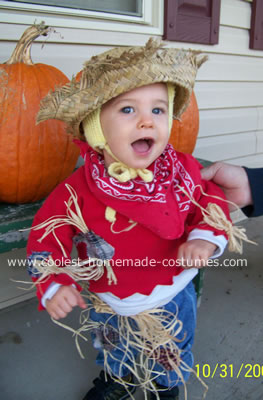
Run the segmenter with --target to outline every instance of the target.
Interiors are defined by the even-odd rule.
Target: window
[[[39,5],[52,6],[81,10],[98,11],[137,16],[142,16],[142,0],[15,0],[16,3],[26,3]],[[14,0],[9,0],[10,2],[14,2]]]
[[[217,44],[219,36],[220,10],[221,0],[164,0],[164,39],[177,41],[206,44]]]
[[[114,32],[155,35],[163,35],[163,0],[17,0],[0,0],[0,23],[30,25],[34,23],[39,23],[44,20],[47,25],[59,28],[64,28],[83,29],[88,30],[93,34],[96,30],[101,32],[110,31],[111,43]],[[105,39],[100,34],[96,36],[89,35],[89,43],[106,43]],[[87,37],[80,35],[77,40],[86,43]],[[80,8],[81,4],[85,4],[85,9]],[[74,41],[75,39],[71,38],[66,40]]]

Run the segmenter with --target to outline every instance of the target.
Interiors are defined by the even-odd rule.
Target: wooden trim
[[[164,0],[164,39],[168,40],[206,44],[217,44],[219,39],[219,33],[220,11],[221,0],[185,0],[184,2],[177,0]],[[186,11],[180,11],[185,6]]]
[[[263,1],[261,0],[253,0],[252,7],[251,19],[250,40],[249,47],[250,49],[259,50],[263,50]]]
[[[219,35],[220,17],[220,12],[221,0],[212,0],[212,7],[211,20],[210,39],[210,43],[208,44],[218,44],[219,39]]]

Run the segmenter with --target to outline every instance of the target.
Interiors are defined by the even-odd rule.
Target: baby
[[[188,379],[193,363],[192,348],[196,319],[196,295],[192,281],[200,267],[205,266],[209,258],[221,255],[227,243],[227,235],[223,229],[214,228],[204,220],[204,212],[211,201],[221,207],[229,220],[227,207],[220,189],[211,182],[202,181],[199,164],[192,156],[175,151],[168,143],[173,117],[179,118],[189,101],[197,70],[205,59],[196,52],[162,48],[160,42],[150,39],[145,47],[115,48],[86,62],[80,82],[74,81],[50,94],[43,100],[38,122],[50,118],[56,118],[66,122],[76,137],[85,164],[56,188],[36,215],[28,243],[29,271],[36,285],[41,309],[45,309],[54,320],[63,318],[77,306],[88,312],[87,323],[91,332],[94,346],[98,349],[97,363],[104,368],[83,400],[118,399],[130,398],[135,390],[134,375],[145,394],[148,389],[152,399],[178,399],[179,387]],[[69,264],[73,242],[77,248],[79,260],[105,261],[103,272],[90,279],[87,295],[82,297],[83,284],[62,268]],[[61,266],[60,273],[51,273],[43,281],[35,263],[52,259]],[[78,216],[78,222],[67,223],[70,211]],[[52,229],[47,229],[53,221]]]

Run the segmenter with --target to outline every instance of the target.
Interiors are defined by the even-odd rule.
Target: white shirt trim
[[[44,294],[41,299],[41,303],[44,308],[46,308],[46,300],[50,300],[56,293],[58,290],[62,285],[58,283],[54,282],[52,282],[49,286],[48,288]]]
[[[157,307],[161,307],[169,302],[180,292],[184,289],[187,285],[198,273],[198,269],[193,268],[182,271],[179,275],[173,277],[173,285],[157,285],[153,290],[150,295],[145,295],[138,293],[136,293],[123,299],[121,299],[113,294],[109,292],[105,293],[97,293],[98,297],[99,297],[111,307],[114,311],[120,315],[127,316],[135,315],[146,310],[152,309]]]

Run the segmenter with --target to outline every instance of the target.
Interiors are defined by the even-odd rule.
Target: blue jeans
[[[181,358],[189,367],[193,367],[193,355],[191,350],[194,340],[194,335],[196,323],[196,294],[192,282],[186,286],[184,290],[174,297],[172,301],[160,308],[164,311],[168,311],[174,314],[178,312],[177,317],[183,324],[183,328],[177,336],[178,339],[183,340],[177,343],[178,347],[182,350]],[[118,348],[113,348],[107,360],[113,375],[118,376],[126,376],[130,371],[125,367],[120,365],[123,360],[129,362],[121,347],[121,344],[118,344]],[[166,374],[158,375],[156,381],[163,386],[169,387],[182,384],[180,380],[178,382],[178,374],[173,370],[165,369],[163,365],[159,363],[155,363],[154,370]],[[96,362],[99,365],[104,366],[104,358],[103,347],[99,346],[96,342],[97,333],[92,333],[93,345],[99,350]],[[110,316],[110,314],[96,312],[93,308],[90,313],[90,320],[98,322],[105,322]],[[116,332],[118,328],[118,320],[116,316],[113,316],[110,320],[109,324],[114,327],[114,331]],[[184,381],[188,380],[190,373],[191,372],[182,370],[181,371]],[[138,351],[132,348],[129,349],[133,354],[135,358]]]

